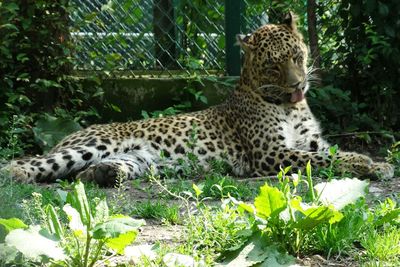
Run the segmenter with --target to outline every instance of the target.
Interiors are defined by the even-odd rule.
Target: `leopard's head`
[[[237,39],[244,52],[244,61],[241,78],[241,85],[250,88],[262,97],[266,101],[276,103],[296,103],[304,99],[304,95],[308,89],[308,79],[307,62],[308,52],[302,36],[297,29],[295,16],[291,13],[289,13],[282,24],[268,24],[260,28],[251,34],[247,35],[238,35]]]

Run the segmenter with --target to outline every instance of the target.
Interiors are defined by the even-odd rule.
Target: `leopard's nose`
[[[304,91],[305,87],[305,83],[301,82],[298,82],[294,83],[289,87],[294,88],[298,90]]]
[[[301,82],[298,82],[291,84],[290,87],[295,88],[296,88],[296,89],[300,86]]]

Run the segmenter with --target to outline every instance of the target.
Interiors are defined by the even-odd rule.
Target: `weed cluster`
[[[121,215],[110,215],[106,199],[94,199],[94,207],[90,206],[83,184],[79,181],[73,184],[70,192],[61,192],[60,199],[64,203],[62,210],[50,204],[43,206],[42,197],[39,193],[34,193],[33,201],[30,205],[33,217],[38,218],[37,224],[27,225],[18,218],[1,219],[0,223],[7,233],[1,245],[1,255],[0,259],[2,264],[21,264],[25,265],[50,263],[59,266],[93,266],[113,254],[123,252],[125,247],[133,242],[136,237],[138,228],[146,223],[142,220],[137,220]],[[26,245],[26,240],[29,240],[29,246]]]
[[[286,175],[289,169],[282,170],[278,175],[279,181],[277,186],[273,187],[266,184],[260,188],[260,194],[256,197],[253,205],[239,201],[233,200],[238,206],[249,213],[249,219],[253,221],[252,230],[252,235],[248,237],[247,243],[234,254],[228,253],[223,263],[234,265],[244,260],[271,263],[271,257],[278,261],[279,258],[284,258],[287,263],[294,261],[286,253],[298,257],[317,253],[325,255],[329,258],[335,255],[349,255],[365,262],[374,262],[384,266],[399,261],[398,243],[399,221],[400,209],[393,200],[387,199],[380,205],[372,209],[367,205],[364,198],[368,183],[355,179],[334,180],[313,186],[310,164],[307,164],[306,180],[300,174],[292,176],[292,180]],[[249,249],[256,246],[260,253],[255,259]],[[303,196],[298,188],[301,183],[305,184],[308,189]],[[390,253],[387,252],[390,246],[394,246]],[[378,242],[373,242],[374,238]]]
[[[126,213],[134,217],[159,221],[173,227],[177,224],[183,231],[184,242],[175,244],[156,243],[156,245],[136,248],[145,253],[134,262],[140,266],[170,266],[169,261],[182,263],[186,260],[199,266],[213,265],[219,262],[223,265],[240,266],[258,263],[268,266],[291,264],[298,258],[317,253],[327,258],[350,257],[366,266],[397,266],[400,262],[399,240],[400,212],[397,201],[389,198],[377,203],[371,203],[365,199],[368,183],[355,179],[336,179],[335,163],[319,174],[324,174],[328,181],[314,185],[310,164],[306,165],[306,174],[288,175],[290,167],[284,169],[278,174],[276,184],[265,183],[261,187],[238,181],[226,175],[223,161],[210,162],[211,168],[205,169],[194,154],[192,149],[180,162],[180,166],[167,166],[161,174],[149,173],[150,187],[149,196],[157,188],[159,199],[140,202],[132,201],[127,193],[129,184],[121,176],[107,206],[104,191],[90,184],[86,185],[86,192],[81,183],[59,182],[62,189],[54,190],[31,185],[18,185],[11,183],[1,186],[0,195],[4,200],[0,214],[0,222],[0,256],[2,263],[28,265],[32,263],[81,266],[101,265],[125,252],[124,248],[136,240],[137,228],[145,222],[124,216],[111,214]],[[31,241],[33,248],[47,248],[25,250],[24,246],[17,241],[22,239]],[[195,132],[186,146],[193,149],[197,141]],[[395,163],[396,150],[392,148],[391,161]],[[337,148],[332,148],[330,152],[333,156]],[[128,252],[136,247],[132,246]]]

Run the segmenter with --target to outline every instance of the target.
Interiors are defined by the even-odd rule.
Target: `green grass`
[[[217,174],[215,175],[208,175],[203,179],[199,180],[195,182],[186,180],[179,179],[171,181],[165,179],[163,183],[172,193],[177,194],[188,193],[195,194],[192,186],[194,182],[195,183],[202,191],[202,197],[204,198],[217,200],[225,198],[231,196],[241,200],[249,200],[254,198],[257,194],[260,186],[264,183],[260,181],[255,182],[249,181],[240,181],[230,176]],[[168,194],[164,192],[161,196],[165,199],[174,199],[175,197]],[[148,191],[146,187],[142,191]]]
[[[87,196],[95,206],[96,199],[104,198],[107,194],[110,211],[115,214],[128,214],[137,218],[147,219],[151,224],[155,221],[170,224],[180,224],[184,229],[184,243],[170,244],[159,244],[158,259],[142,266],[161,266],[163,255],[168,252],[175,252],[193,256],[196,261],[204,260],[207,265],[213,265],[227,252],[243,247],[253,230],[255,219],[238,206],[230,201],[229,196],[247,203],[253,201],[259,193],[259,188],[264,182],[239,181],[223,173],[221,166],[216,162],[215,170],[196,177],[199,168],[192,172],[189,167],[197,163],[193,157],[184,172],[188,177],[203,178],[196,180],[185,180],[181,174],[175,175],[170,169],[167,176],[174,179],[160,179],[155,184],[150,178],[150,183],[140,183],[136,181],[122,184],[110,192],[92,184],[85,184]],[[399,194],[395,194],[392,201],[379,202],[375,197],[373,202],[362,199],[340,211],[345,215],[342,220],[334,224],[323,224],[307,233],[299,255],[304,256],[319,254],[327,258],[350,257],[357,260],[364,266],[400,266],[400,229],[399,219],[392,219],[385,223],[377,222],[398,208]],[[62,201],[56,189],[70,190],[70,184],[66,182],[50,186],[17,184],[4,176],[0,185],[0,218],[19,218],[29,224],[42,221],[41,214],[37,207],[51,204],[57,207],[62,207]],[[130,186],[148,193],[149,199],[142,202],[135,201],[129,193]],[[334,169],[327,168],[324,174],[328,180],[337,178]],[[268,183],[282,189],[283,179],[279,183],[275,180]],[[0,226],[0,238],[5,236]],[[393,159],[398,156],[392,154],[393,163],[399,163]],[[306,185],[298,185],[302,188],[306,189]],[[282,239],[280,246],[284,247]]]
[[[365,255],[363,258],[363,266],[400,266],[400,231],[399,227],[390,226],[385,228],[382,230],[370,230],[364,237],[361,241],[361,245],[365,248]]]
[[[352,253],[354,249],[354,243],[359,241],[360,237],[367,227],[366,226],[368,215],[366,211],[368,207],[363,199],[362,199],[353,204],[349,205],[343,210],[344,218],[336,224],[330,225],[323,225],[317,228],[315,234],[315,239],[310,241],[313,250],[327,256],[328,258],[332,255],[348,255]]]
[[[215,199],[219,199],[226,198],[229,196],[235,197],[236,199],[245,200],[249,200],[253,198],[257,195],[259,186],[263,183],[255,184],[251,184],[248,182],[241,182],[229,176],[221,176],[207,176],[204,181],[200,181],[198,185],[202,189],[204,197],[209,197]]]
[[[147,219],[153,219],[168,223],[175,224],[179,223],[181,219],[179,212],[179,206],[176,204],[167,204],[166,202],[156,201],[151,201],[150,200],[143,202],[137,202],[132,206],[132,210],[130,211],[130,215],[136,217]]]
[[[216,259],[225,251],[240,247],[245,242],[247,235],[250,231],[251,223],[243,216],[243,212],[238,210],[237,208],[229,204],[224,204],[219,207],[212,207],[205,205],[201,207],[186,220],[186,234],[185,238],[186,242],[178,248],[179,252],[195,256],[195,258],[203,258],[206,264],[210,265],[215,264]]]
[[[59,199],[58,199],[54,190],[47,189],[37,185],[21,184],[16,184],[11,182],[0,186],[0,197],[1,201],[0,210],[0,218],[9,218],[14,217],[22,219],[26,219],[24,210],[22,204],[22,200],[28,201],[32,199],[32,193],[36,192],[42,194],[43,198],[43,204],[55,203],[59,203]]]

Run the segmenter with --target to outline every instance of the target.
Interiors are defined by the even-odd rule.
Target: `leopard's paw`
[[[350,172],[353,174],[364,178],[364,176],[369,175],[371,171],[371,167],[373,163],[372,159],[369,157],[365,155],[351,152],[341,152],[336,158],[337,161],[338,159],[338,166],[341,171],[346,172]]]
[[[394,175],[394,166],[388,163],[382,162],[377,162],[372,164],[370,172],[374,175],[379,179],[389,179],[393,177]]]
[[[77,178],[81,179],[83,181],[91,181],[96,183],[101,186],[107,187],[115,185],[117,180],[117,177],[122,171],[119,165],[109,162],[102,162],[98,164],[91,166],[77,175]]]
[[[24,167],[19,166],[15,164],[10,164],[0,169],[0,177],[4,179],[1,180],[7,180],[6,178],[12,179],[14,181],[18,183],[35,183],[35,179],[26,171]]]

